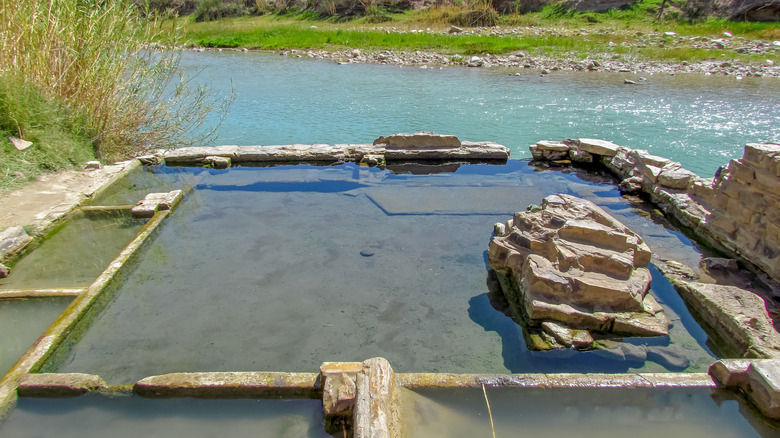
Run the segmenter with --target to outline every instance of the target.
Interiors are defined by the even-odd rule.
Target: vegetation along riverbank
[[[627,3],[616,2],[540,3],[533,8],[521,2],[508,9],[499,2],[485,3],[474,2],[440,3],[420,8],[413,5],[403,12],[393,13],[390,7],[378,5],[380,13],[370,8],[361,14],[349,8],[337,9],[332,15],[314,5],[293,5],[285,8],[266,6],[267,13],[259,16],[228,12],[199,15],[198,11],[176,21],[185,31],[187,45],[193,47],[273,50],[294,55],[334,59],[340,62],[371,62],[414,65],[502,66],[539,69],[548,72],[559,70],[589,70],[653,72],[689,72],[746,76],[779,76],[780,26],[775,22],[732,21],[727,8],[693,11],[690,2],[665,3],[661,0],[641,0]],[[600,11],[586,9],[614,6]],[[209,17],[223,17],[210,22]]]
[[[204,90],[189,88],[185,82],[177,82],[178,52],[148,50],[148,41],[164,38],[175,42],[175,33],[155,25],[155,21],[140,16],[129,1],[67,0],[29,0],[23,2],[3,1],[0,10],[0,193],[25,184],[42,172],[84,166],[85,161],[97,158],[110,161],[129,156],[148,144],[176,146],[209,134],[199,129],[205,115],[221,105]]]

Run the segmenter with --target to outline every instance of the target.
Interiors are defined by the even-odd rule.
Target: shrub
[[[691,22],[703,19],[710,15],[713,10],[715,5],[714,0],[683,0],[679,5],[683,18]]]
[[[472,27],[477,26],[493,26],[497,25],[499,21],[499,17],[497,12],[487,0],[471,0],[468,5],[468,10],[460,13],[455,16],[453,24]]]
[[[217,20],[226,17],[233,17],[247,15],[257,8],[254,0],[198,0],[192,15],[196,22]]]

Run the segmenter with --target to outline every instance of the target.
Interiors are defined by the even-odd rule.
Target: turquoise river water
[[[780,140],[780,79],[690,75],[650,75],[636,86],[624,85],[622,74],[586,73],[556,73],[542,77],[538,72],[521,71],[519,76],[506,69],[422,68],[364,64],[339,65],[331,61],[306,59],[251,52],[215,51],[186,54],[181,67],[189,74],[199,72],[197,80],[208,84],[220,94],[228,94],[232,88],[238,97],[219,134],[218,144],[367,143],[382,135],[423,130],[457,135],[463,140],[492,140],[510,147],[514,158],[530,157],[527,146],[537,141],[584,137],[607,139],[627,147],[644,149],[680,162],[703,177],[711,177],[719,166],[741,156],[744,143]]]

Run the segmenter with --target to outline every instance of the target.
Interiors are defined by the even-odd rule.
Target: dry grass
[[[184,82],[172,86],[171,81],[178,68],[178,53],[149,49],[148,42],[158,40],[164,36],[170,41],[177,29],[161,27],[153,21],[142,20],[128,0],[103,1],[99,0],[0,0],[0,79],[36,89],[47,99],[55,99],[72,113],[81,118],[99,156],[106,159],[125,157],[146,145],[171,146],[186,142],[199,132],[199,127],[213,106],[205,90],[189,88]]]

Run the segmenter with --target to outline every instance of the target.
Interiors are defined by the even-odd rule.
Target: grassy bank
[[[649,33],[674,32],[680,36],[719,37],[725,32],[748,39],[773,40],[780,39],[780,27],[773,23],[750,23],[711,19],[691,23],[681,20],[669,19],[657,20],[656,12],[661,0],[643,0],[629,7],[600,13],[571,11],[547,7],[536,13],[499,15],[498,28],[486,29],[479,35],[454,35],[446,33],[464,11],[465,6],[444,6],[387,15],[388,21],[377,24],[368,16],[345,22],[337,19],[314,19],[312,14],[273,14],[256,17],[225,18],[210,22],[197,22],[186,17],[180,19],[188,44],[209,47],[237,47],[274,50],[302,49],[341,50],[354,47],[369,50],[434,51],[446,54],[474,55],[487,53],[500,54],[519,51],[548,56],[573,56],[597,52],[629,57],[635,59],[681,62],[723,57],[748,63],[765,61],[766,57],[736,53],[732,50],[702,49],[692,45],[630,44],[626,47],[623,43],[639,42]],[[534,29],[509,35],[495,35],[493,29],[523,29],[527,27]],[[413,30],[430,30],[425,32],[409,32]],[[552,32],[540,32],[541,28]]]
[[[108,162],[127,157],[148,146],[169,147],[187,143],[202,136],[199,126],[215,103],[204,89],[188,89],[186,82],[174,82],[179,60],[177,52],[150,50],[147,42],[163,38],[175,42],[176,28],[158,26],[156,22],[140,16],[130,0],[30,0],[22,1],[0,0],[0,136],[0,193],[25,183],[41,172],[71,167],[82,167],[87,160],[97,158]],[[8,140],[9,135],[33,142],[33,146],[23,151],[16,150]]]

